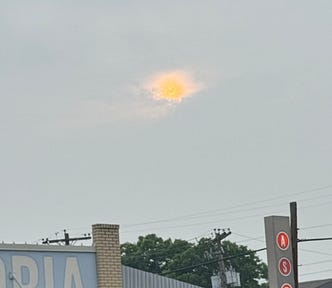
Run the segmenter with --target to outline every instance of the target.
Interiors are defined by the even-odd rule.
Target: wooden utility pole
[[[215,234],[215,238],[214,240],[216,243],[218,248],[219,264],[220,274],[221,284],[221,288],[226,288],[227,286],[226,271],[223,256],[224,251],[223,250],[221,243],[223,239],[224,239],[231,234],[231,233],[230,229],[227,233],[224,229],[222,234],[221,232],[220,234],[220,229],[216,229],[214,230]]]

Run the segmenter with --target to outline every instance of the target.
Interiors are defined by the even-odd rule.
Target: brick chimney
[[[122,288],[122,274],[121,257],[119,237],[119,225],[107,224],[93,224],[92,227],[93,243],[95,247],[96,251],[96,260],[97,270],[98,284],[98,288]]]

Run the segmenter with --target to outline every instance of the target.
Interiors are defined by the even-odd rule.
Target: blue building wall
[[[97,277],[95,253],[90,247],[68,247],[50,246],[24,245],[0,245],[0,288],[19,288],[20,286],[30,288],[97,288]]]

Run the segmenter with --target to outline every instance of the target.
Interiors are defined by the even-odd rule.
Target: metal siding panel
[[[143,282],[144,280],[142,276],[144,275],[144,273],[140,273],[140,271],[138,270],[136,270],[137,278],[137,288],[143,288],[144,286],[144,282]]]
[[[154,287],[158,287],[158,279],[157,275],[153,275],[153,280],[154,278],[153,282],[154,280]]]
[[[157,275],[153,275],[155,276],[155,284],[156,286],[154,287],[159,287],[157,288],[161,287],[160,284],[161,286],[160,280]]]
[[[150,287],[150,283],[151,277],[149,274],[145,274],[145,283],[146,287]]]
[[[167,278],[167,288],[171,288],[171,284],[172,282],[170,278]]]
[[[123,288],[203,288],[198,286],[193,285],[180,281],[155,274],[143,271],[133,268],[126,266],[122,266],[123,284]]]

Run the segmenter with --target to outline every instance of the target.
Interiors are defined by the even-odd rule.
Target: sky
[[[60,237],[64,228],[74,237],[90,231],[93,223],[120,224],[120,242],[135,242],[139,235],[154,233],[161,236],[195,241],[201,237],[209,237],[214,228],[230,228],[233,233],[227,238],[251,249],[264,248],[264,216],[289,214],[289,202],[298,201],[299,238],[332,237],[332,132],[332,57],[332,2],[327,0],[263,1],[196,1],[128,1],[36,1],[0,0],[0,241],[22,243],[40,243],[43,237]],[[299,262],[300,281],[329,278],[332,272],[332,241],[300,243]],[[191,89],[180,102],[159,98],[151,85],[154,78],[174,73],[182,73]],[[258,254],[265,261],[265,251]]]

